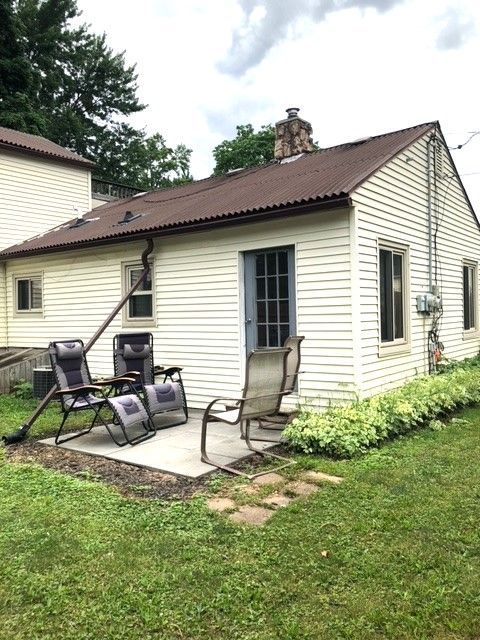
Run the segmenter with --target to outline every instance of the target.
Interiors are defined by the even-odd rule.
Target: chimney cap
[[[297,117],[299,112],[300,108],[296,107],[291,107],[286,109],[287,114],[289,119]]]

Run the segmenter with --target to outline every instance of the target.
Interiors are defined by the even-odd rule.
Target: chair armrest
[[[157,364],[154,368],[154,375],[155,377],[159,375],[169,376],[179,372],[183,370],[183,368],[182,367],[174,366],[166,367],[158,365]]]
[[[81,395],[91,391],[102,391],[101,387],[97,385],[84,385],[79,387],[69,388],[60,389],[56,391],[56,394],[61,395],[69,394],[72,395]]]
[[[102,386],[110,386],[118,384],[123,384],[129,382],[135,382],[135,378],[126,376],[119,376],[121,377],[116,377],[108,379],[104,379],[95,381],[95,384]]]

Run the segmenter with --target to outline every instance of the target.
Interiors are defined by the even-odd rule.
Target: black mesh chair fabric
[[[155,434],[155,428],[148,411],[141,399],[135,391],[128,376],[93,382],[88,366],[83,341],[78,340],[52,342],[49,346],[49,354],[52,368],[58,389],[57,393],[60,397],[63,415],[62,422],[55,438],[56,445],[87,434],[98,423],[105,427],[115,443],[120,446],[142,442]],[[89,427],[66,437],[59,439],[70,414],[84,410],[90,410],[94,414]],[[102,409],[108,409],[113,416],[114,424],[107,422],[102,414]],[[119,390],[128,392],[118,396]],[[112,393],[116,393],[117,397],[108,397]]]
[[[124,333],[115,335],[113,346],[115,375],[127,375],[134,380],[133,384],[136,390],[141,393],[149,412],[153,416],[170,412],[175,413],[176,417],[172,417],[173,422],[162,420],[162,427],[170,427],[185,423],[188,418],[188,407],[180,367],[154,367],[153,338],[152,333],[144,332],[142,333]],[[158,377],[164,378],[160,384],[154,380]],[[177,416],[180,411],[181,417]]]

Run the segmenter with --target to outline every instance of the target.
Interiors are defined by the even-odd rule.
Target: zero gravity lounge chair
[[[252,451],[263,456],[270,456],[285,463],[274,470],[290,466],[294,461],[272,453],[254,447],[251,442],[250,435],[250,422],[266,416],[274,415],[278,412],[284,392],[286,373],[286,360],[290,348],[276,348],[255,350],[249,353],[246,363],[246,374],[245,383],[241,398],[217,398],[210,403],[204,413],[202,422],[201,441],[201,460],[218,468],[233,473],[251,478],[268,473],[273,469],[268,469],[255,474],[247,474],[218,461],[213,460],[207,452],[207,436],[208,424],[212,422],[221,422],[231,425],[240,425],[240,431],[248,448]],[[218,412],[211,411],[217,401],[227,404],[227,410]]]
[[[188,420],[188,408],[181,373],[181,367],[154,367],[153,352],[153,337],[151,333],[125,333],[114,336],[114,368],[116,376],[126,376],[133,379],[133,387],[142,394],[151,416],[169,412],[176,412],[178,418],[172,423],[164,424],[161,428],[182,425]],[[155,383],[155,377],[163,377],[163,383]],[[184,415],[178,420],[179,410]]]
[[[156,431],[150,415],[132,385],[132,379],[126,376],[93,382],[87,364],[83,342],[81,340],[52,342],[49,346],[49,355],[61,402],[63,418],[55,439],[57,445],[89,433],[97,423],[104,426],[117,446],[138,444],[154,436]],[[94,412],[90,427],[63,438],[59,438],[70,414],[88,410]],[[113,424],[107,422],[100,411],[107,407],[112,414]],[[109,392],[118,394],[120,390],[128,392],[109,398]],[[115,432],[119,428],[124,438],[119,439]],[[133,438],[129,432],[135,430],[137,434]],[[138,427],[140,427],[140,435],[138,435]]]

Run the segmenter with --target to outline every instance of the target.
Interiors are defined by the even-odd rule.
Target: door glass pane
[[[268,322],[271,323],[276,323],[278,322],[278,318],[277,301],[269,301],[268,304]]]
[[[267,280],[268,295],[268,299],[272,300],[277,298],[277,278],[275,277],[268,277]]]
[[[285,299],[289,297],[288,278],[288,276],[284,275],[286,276],[280,276],[279,279],[279,298]]]
[[[279,343],[279,336],[278,325],[274,324],[269,324],[268,327],[268,336],[269,342],[268,346],[271,347],[275,347],[280,346]]]
[[[255,256],[256,264],[256,274],[257,276],[261,276],[265,275],[265,255],[263,254],[258,254]]]
[[[257,328],[257,347],[264,347],[268,346],[267,343],[267,338],[266,325],[258,325]]]
[[[257,300],[264,300],[266,297],[266,295],[265,278],[261,277],[260,278],[256,278],[256,294]]]
[[[278,273],[281,274],[287,274],[288,272],[288,252],[286,251],[279,251],[278,254]]]
[[[290,335],[289,326],[288,324],[281,324],[280,327],[280,345],[283,345],[286,339]]]
[[[276,252],[274,253],[268,253],[267,256],[267,274],[270,275],[276,275],[277,273],[277,256]]]
[[[262,301],[258,301],[257,304],[257,322],[260,323],[266,323],[267,319],[266,314],[266,303]]]
[[[280,300],[279,305],[279,321],[282,323],[288,323],[289,321],[289,305],[288,300]]]

